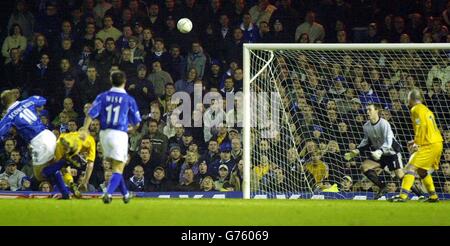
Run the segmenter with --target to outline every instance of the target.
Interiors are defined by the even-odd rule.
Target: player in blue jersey
[[[46,103],[46,99],[39,96],[33,96],[21,101],[17,101],[17,96],[12,90],[7,90],[2,92],[0,96],[2,104],[7,108],[6,113],[0,123],[0,139],[3,140],[3,138],[9,131],[11,127],[15,127],[20,135],[24,138],[25,141],[30,143],[32,154],[32,161],[35,177],[39,180],[43,180],[42,171],[53,159],[56,147],[56,136],[43,125],[38,114],[38,110],[43,108]]]
[[[125,90],[126,77],[123,72],[119,71],[111,74],[111,81],[113,86],[110,90],[98,95],[89,111],[84,123],[83,128],[86,132],[93,119],[97,118],[100,120],[101,130],[99,135],[104,157],[111,161],[113,174],[109,182],[107,190],[103,197],[103,203],[110,203],[112,200],[112,193],[119,187],[122,194],[124,203],[128,203],[131,198],[122,175],[124,167],[128,157],[128,136],[127,132],[132,130],[138,127],[141,121],[141,117],[136,103],[133,97],[127,94]]]

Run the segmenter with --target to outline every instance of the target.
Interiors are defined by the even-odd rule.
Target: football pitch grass
[[[111,204],[104,205],[100,199],[78,200],[30,199],[0,199],[0,225],[106,225],[150,225],[161,226],[172,225],[185,226],[194,225],[209,226],[222,225],[229,226],[242,225],[247,226],[256,225],[260,226],[273,225],[394,225],[450,225],[450,202],[446,201],[434,204],[411,201],[404,203],[390,203],[386,201],[321,200],[268,200],[212,199],[134,199],[128,204],[124,204],[120,198],[115,198]]]

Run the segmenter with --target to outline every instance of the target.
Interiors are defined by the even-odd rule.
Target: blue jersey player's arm
[[[97,118],[99,116],[102,109],[102,95],[98,95],[92,105],[87,114],[83,125],[83,129],[86,131],[88,131],[90,125],[93,119]]]
[[[8,133],[12,125],[12,122],[9,117],[8,118],[7,115],[0,121],[0,140],[3,141],[4,136]]]
[[[37,107],[41,107],[45,105],[47,101],[44,97],[38,96],[33,96],[29,98],[29,99],[33,101],[36,106]]]
[[[130,97],[130,102],[128,114],[128,121],[133,127],[128,131],[132,131],[138,128],[141,121],[142,121],[138,107],[134,98]]]
[[[42,107],[46,104],[47,100],[43,97],[39,96],[33,96],[29,98],[29,100],[33,101],[35,105],[37,111],[39,112],[43,110],[44,108]]]

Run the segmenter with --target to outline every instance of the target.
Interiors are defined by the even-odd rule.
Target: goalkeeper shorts
[[[370,155],[370,158],[369,159],[380,164],[381,168],[389,167],[387,168],[391,171],[392,171],[403,168],[403,164],[402,157],[400,153],[396,153],[398,154],[390,155],[385,155],[381,156],[380,160],[374,160]]]

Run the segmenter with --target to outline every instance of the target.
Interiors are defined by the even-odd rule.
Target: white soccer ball
[[[178,21],[177,26],[178,30],[182,33],[188,33],[192,30],[193,26],[193,25],[190,19],[186,18],[183,18]]]

